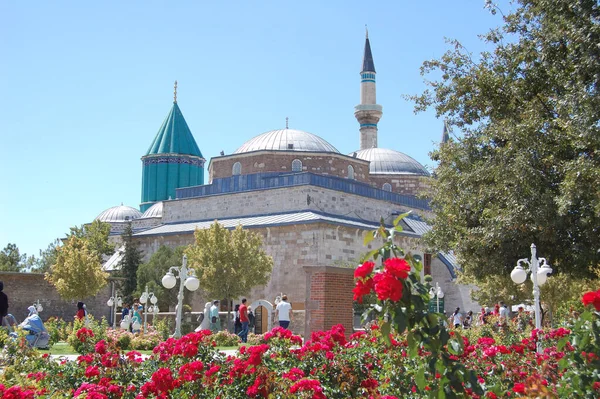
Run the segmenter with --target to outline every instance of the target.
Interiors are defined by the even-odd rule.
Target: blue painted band
[[[376,81],[373,79],[362,79],[361,82],[371,82],[375,83]]]
[[[377,124],[360,124],[360,127],[377,127]]]

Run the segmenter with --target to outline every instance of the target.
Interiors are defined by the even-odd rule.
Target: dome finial
[[[289,121],[289,117],[286,117],[286,123],[285,128],[288,129],[289,127],[289,123],[288,125]]]
[[[174,83],[174,103],[177,103],[177,79]]]

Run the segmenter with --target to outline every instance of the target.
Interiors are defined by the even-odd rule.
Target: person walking
[[[217,333],[221,328],[220,329],[219,307],[219,301],[217,300],[216,299],[210,309],[210,329],[213,333]]]
[[[3,318],[7,316],[8,312],[9,305],[8,302],[8,296],[3,291],[4,285],[2,281],[0,281],[0,326],[4,325],[3,324]]]
[[[287,295],[283,295],[281,301],[277,304],[276,309],[276,315],[279,321],[279,325],[283,328],[288,329],[289,325],[292,320],[292,309],[291,305],[288,301]]]
[[[242,329],[242,324],[240,318],[240,305],[236,304],[234,308],[234,333],[238,336]]]
[[[239,318],[241,325],[241,330],[238,335],[239,335],[243,343],[247,342],[248,331],[249,327],[248,308],[246,304],[247,300],[246,298],[243,298],[239,307]]]
[[[451,316],[450,318],[455,328],[459,328],[462,324],[463,318],[461,312],[460,314],[460,309],[461,308],[457,307],[454,312]]]
[[[78,308],[75,318],[78,320],[84,320],[86,315],[85,306],[83,302],[79,301],[78,303],[77,301],[77,310]]]
[[[254,314],[251,306],[248,306],[248,310],[249,328],[249,333],[250,331],[254,333],[255,325],[255,316]]]

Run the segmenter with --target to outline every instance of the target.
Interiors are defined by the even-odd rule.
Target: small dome
[[[158,218],[162,217],[163,211],[163,202],[161,201],[154,204],[144,212],[141,218]]]
[[[377,148],[370,148],[356,151],[356,157],[370,162],[370,174],[411,174],[429,176],[429,172],[419,162],[407,155],[397,151],[389,149]]]
[[[121,205],[110,208],[106,210],[96,217],[95,221],[96,220],[109,223],[112,222],[124,222],[129,221],[140,218],[142,215],[138,209],[127,206]]]
[[[335,147],[323,139],[313,134],[304,131],[292,129],[283,129],[281,130],[275,130],[264,133],[249,140],[240,147],[234,153],[236,154],[262,150],[291,151],[326,152],[340,153]]]

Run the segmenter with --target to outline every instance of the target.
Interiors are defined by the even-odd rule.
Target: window
[[[387,183],[384,183],[382,189],[385,191],[391,192],[392,190],[392,188],[391,184]]]
[[[425,254],[424,255],[424,260],[423,264],[424,274],[427,275],[431,275],[431,265],[432,255],[427,253]]]
[[[350,179],[354,179],[354,169],[352,165],[349,165],[347,169],[348,173],[348,178]]]
[[[301,172],[302,170],[302,161],[298,159],[294,159],[292,162],[292,172]]]
[[[241,163],[239,162],[235,162],[232,169],[232,175],[240,175],[241,173]]]

